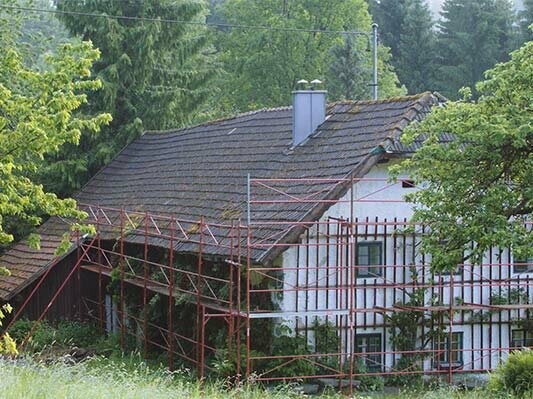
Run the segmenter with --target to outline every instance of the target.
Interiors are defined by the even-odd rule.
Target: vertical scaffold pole
[[[81,286],[81,269],[78,265],[76,273],[76,280],[77,302],[77,309],[76,313],[81,320],[82,315],[82,311],[81,309],[82,305]],[[77,230],[76,231],[76,255],[77,259],[80,259],[81,248],[80,247],[81,242],[79,229]]]
[[[121,208],[120,215],[120,233],[119,256],[120,280],[120,293],[119,297],[120,319],[120,340],[121,348],[124,349],[125,347],[125,315],[124,292],[124,281],[125,277],[124,262],[124,239],[125,219],[124,208]]]
[[[96,213],[96,224],[97,252],[98,274],[98,310],[99,326],[100,334],[104,335],[104,303],[103,292],[102,269],[102,250],[101,234],[100,217],[100,209],[98,209]]]
[[[373,89],[373,100],[378,100],[378,26],[375,22],[372,26],[372,41],[373,63],[373,81],[372,85]]]
[[[168,357],[169,369],[172,371],[174,367],[173,352],[173,343],[174,339],[173,332],[173,308],[174,302],[173,298],[174,282],[174,269],[173,265],[174,255],[174,227],[175,223],[174,221],[174,217],[170,217],[170,228],[169,251],[169,276],[168,299],[168,323]]]
[[[247,175],[247,225],[250,225],[251,221],[251,176],[249,172]]]
[[[148,212],[145,213],[144,230],[144,238],[143,271],[143,355],[145,359],[147,358],[148,340],[148,328],[147,313],[148,309],[147,292],[147,282],[149,277],[148,268],[148,223],[149,217]]]
[[[247,227],[247,259],[246,266],[247,270],[246,285],[246,380],[249,379],[252,371],[251,368],[251,361],[250,357],[251,349],[251,325],[250,321],[251,299],[250,295],[251,261],[251,239],[250,224]]]
[[[201,283],[203,267],[203,260],[202,256],[203,248],[203,241],[204,219],[202,216],[199,223],[199,235],[198,258],[197,268],[196,301],[196,312],[197,316],[196,335],[196,351],[197,373],[199,379],[203,374],[203,369],[204,365],[201,358],[201,346],[203,345],[202,338],[203,319],[201,299]]]
[[[236,354],[237,352],[236,361],[236,370],[237,378],[240,379],[241,373],[241,330],[242,326],[241,311],[241,271],[240,266],[237,269],[237,309],[236,332]],[[239,220],[237,235],[237,261],[239,265],[242,265],[242,235],[241,224]]]

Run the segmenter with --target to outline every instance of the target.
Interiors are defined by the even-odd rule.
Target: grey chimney
[[[293,92],[293,139],[292,143],[295,147],[309,137],[317,128],[321,124],[325,121],[326,111],[326,99],[327,91],[323,90],[297,90]]]

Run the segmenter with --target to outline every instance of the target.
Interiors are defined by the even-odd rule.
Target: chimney
[[[317,128],[321,124],[325,121],[326,111],[326,99],[327,91],[323,90],[314,90],[314,86],[323,83],[318,80],[311,81],[311,88],[302,90],[293,91],[293,146],[297,146],[310,136]],[[297,83],[300,85],[309,83],[307,81],[302,80]]]

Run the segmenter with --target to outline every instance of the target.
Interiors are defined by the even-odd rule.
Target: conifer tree
[[[331,50],[331,59],[333,60],[329,67],[327,79],[330,97],[341,99],[363,99],[368,97],[369,89],[369,83],[371,80],[371,74],[369,69],[365,67],[363,55],[359,50],[353,36],[350,35],[345,38],[344,43],[334,45]]]
[[[183,23],[174,23],[95,17],[90,15],[64,14],[61,18],[70,32],[94,43],[101,50],[101,60],[94,65],[94,71],[103,83],[102,92],[91,94],[90,107],[86,112],[104,111],[113,114],[113,123],[98,135],[86,134],[82,136],[79,147],[64,147],[48,160],[48,166],[42,170],[41,179],[48,188],[61,195],[68,195],[77,189],[116,154],[121,148],[133,140],[145,129],[164,129],[182,126],[192,119],[198,108],[209,95],[208,81],[213,73],[211,57],[206,50],[208,43],[205,27]],[[126,0],[63,0],[58,3],[58,10],[92,14],[199,22],[205,19],[205,4],[199,1],[187,0],[154,0],[148,1]]]
[[[529,29],[529,27],[533,22],[533,0],[524,0],[523,4],[524,10],[520,12],[519,16],[520,22],[521,34],[523,42],[533,40],[533,30]]]
[[[454,0],[446,0],[443,5],[442,20],[439,25],[438,44],[439,63],[440,67],[438,72],[439,90],[446,96],[450,98],[456,98],[459,89],[464,86],[474,88],[475,83],[483,79],[483,72],[499,62],[506,60],[513,44],[513,34],[512,27],[514,16],[512,5],[509,0],[480,0],[476,1]]]
[[[435,35],[431,13],[425,0],[372,0],[370,4],[373,17],[379,26],[380,38],[386,46],[391,47],[392,61],[401,83],[405,85],[411,94],[434,89],[435,51]]]
[[[425,1],[421,0],[407,0],[405,6],[405,18],[403,22],[399,40],[400,46],[398,50],[398,55],[396,60],[392,60],[400,80],[408,89],[411,94],[435,89],[435,56],[436,52],[435,41],[436,40],[431,13]]]

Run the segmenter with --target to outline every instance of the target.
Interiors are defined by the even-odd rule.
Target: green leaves
[[[411,158],[401,165],[424,188],[408,197],[415,205],[414,220],[429,226],[431,233],[423,239],[423,250],[432,255],[432,264],[438,270],[451,270],[466,259],[479,264],[491,247],[511,247],[515,253],[530,256],[533,252],[533,238],[530,226],[526,225],[533,213],[533,130],[532,126],[533,92],[531,85],[533,78],[533,41],[513,53],[510,62],[500,64],[486,73],[487,80],[478,84],[477,89],[481,96],[477,102],[470,102],[466,93],[466,100],[448,103],[442,107],[436,107],[425,120],[413,126],[405,132],[403,139],[406,143],[423,140],[424,144]]]
[[[23,60],[14,42],[10,45],[2,41],[3,46],[2,50],[3,56],[0,61],[0,244],[6,245],[13,240],[13,235],[5,229],[6,221],[10,219],[34,227],[39,225],[43,217],[50,215],[77,218],[82,216],[73,200],[59,198],[54,194],[46,192],[41,185],[35,183],[32,177],[42,164],[43,158],[48,154],[58,150],[66,143],[77,144],[80,138],[80,132],[85,129],[96,131],[103,125],[109,123],[112,117],[108,114],[101,114],[93,118],[78,118],[76,112],[87,100],[87,92],[95,90],[102,86],[98,80],[91,78],[90,67],[99,58],[99,51],[93,48],[91,42],[84,42],[74,45],[62,45],[55,53],[45,57],[45,67],[41,70],[30,67]],[[32,233],[28,239],[28,246],[39,249],[39,237]]]

